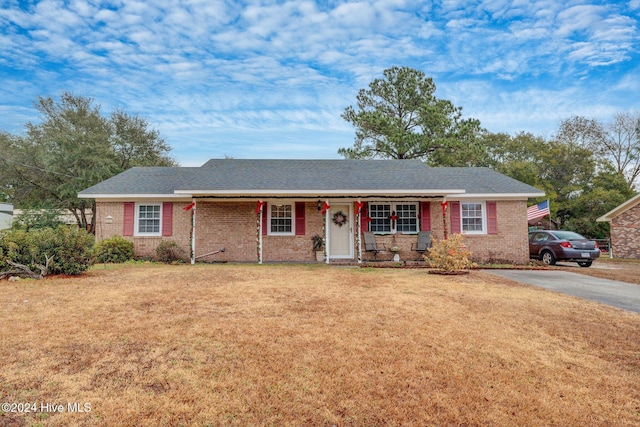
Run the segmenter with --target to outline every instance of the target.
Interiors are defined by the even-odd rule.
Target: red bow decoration
[[[330,205],[325,201],[324,203],[323,201],[323,206],[320,213],[324,215],[329,208],[330,210]]]
[[[446,218],[446,212],[448,205],[448,201],[441,202],[441,203],[443,218],[443,236],[446,241],[448,237],[447,223]]]
[[[358,201],[356,201],[355,204],[355,215],[360,214],[363,204],[362,202]]]
[[[194,202],[192,202],[192,203],[184,207],[183,210],[188,211],[195,207],[196,203]]]
[[[256,214],[259,214],[265,204],[266,203],[261,200],[260,199],[257,203],[256,212]]]

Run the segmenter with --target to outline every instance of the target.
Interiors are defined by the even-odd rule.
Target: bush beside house
[[[94,236],[83,230],[75,227],[61,226],[55,229],[50,228],[36,229],[29,231],[20,230],[6,231],[0,233],[0,272],[9,270],[13,267],[8,261],[26,266],[31,269],[36,269],[38,265],[46,265],[46,258],[53,258],[48,270],[48,274],[61,274],[78,275],[84,273],[94,262],[93,249],[95,240]]]

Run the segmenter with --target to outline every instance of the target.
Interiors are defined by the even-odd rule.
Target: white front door
[[[353,258],[353,217],[351,209],[351,204],[332,204],[330,209],[329,224],[329,258]],[[334,221],[334,217],[337,213],[345,216],[346,220],[340,226],[340,221]]]

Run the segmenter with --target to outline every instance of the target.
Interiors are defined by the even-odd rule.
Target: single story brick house
[[[640,259],[640,193],[597,219],[598,222],[610,222],[610,232],[613,257]]]
[[[450,233],[463,233],[474,260],[528,263],[527,200],[545,195],[540,190],[486,168],[429,167],[419,160],[280,160],[212,159],[200,167],[135,167],[78,193],[79,197],[96,199],[95,226],[97,241],[117,235],[132,240],[137,256],[152,256],[159,242],[165,239],[174,240],[191,259],[242,262],[308,262],[316,260],[312,236],[319,235],[325,238],[324,261],[328,263],[334,260],[359,262],[372,259],[374,254],[363,249],[362,232],[372,231],[377,242],[388,247],[397,246],[402,260],[416,259],[418,254],[411,250],[419,231],[431,231],[433,237],[440,239]],[[391,259],[393,253],[381,252],[376,259]],[[223,247],[225,252],[208,256]]]

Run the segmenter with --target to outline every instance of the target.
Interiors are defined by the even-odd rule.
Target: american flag
[[[527,209],[527,220],[530,221],[543,217],[550,214],[549,207],[549,200],[540,203],[532,206]]]

